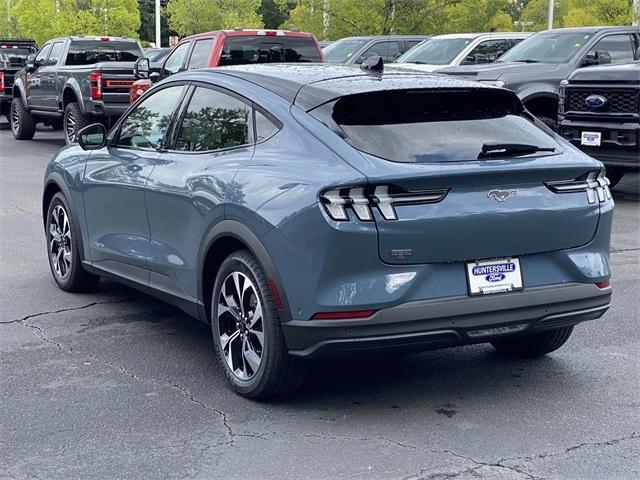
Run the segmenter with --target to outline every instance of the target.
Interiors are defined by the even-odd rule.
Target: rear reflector
[[[278,311],[282,311],[283,310],[283,306],[281,298],[277,289],[277,287],[273,279],[269,278],[268,279],[268,284],[270,288]]]
[[[5,83],[4,72],[0,72],[0,93],[3,93],[5,90]]]
[[[354,319],[359,319],[371,317],[377,310],[361,310],[359,311],[333,312],[323,312],[315,314],[312,318],[314,320],[331,320]]]
[[[608,279],[603,281],[595,283],[595,284],[598,288],[602,289],[606,288],[610,286],[610,280]]]

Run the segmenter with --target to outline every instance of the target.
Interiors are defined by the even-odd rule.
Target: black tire
[[[21,98],[17,96],[12,103],[9,118],[12,132],[15,139],[20,140],[30,140],[34,137],[36,129],[36,119],[24,105]]]
[[[212,294],[211,321],[214,344],[218,360],[232,389],[239,394],[248,398],[261,399],[286,394],[296,389],[303,380],[305,369],[303,362],[290,356],[288,353],[272,293],[262,266],[252,254],[244,249],[233,253],[224,260],[218,271]],[[234,273],[242,274],[251,282],[262,308],[261,324],[263,336],[261,347],[261,359],[258,367],[251,378],[241,379],[230,367],[225,356],[220,332],[224,328],[223,334],[240,327],[233,327],[238,317],[223,312],[218,319],[218,301],[225,280],[229,280]],[[242,342],[240,347],[244,353],[244,340],[236,335],[237,342]],[[233,296],[229,292],[225,289],[226,297]],[[245,303],[241,297],[237,304]],[[248,339],[250,335],[249,330],[245,330]],[[231,349],[231,342],[227,342],[228,348]],[[226,329],[231,322],[231,330]],[[246,361],[242,353],[242,363]]]
[[[546,331],[540,333],[514,338],[508,338],[492,341],[491,344],[502,354],[510,356],[525,358],[538,357],[554,351],[564,345],[569,338],[573,330],[573,326],[569,326]]]
[[[606,165],[606,176],[609,180],[610,184],[610,188],[612,188],[620,182],[627,170],[623,167],[616,166],[612,166]]]
[[[64,195],[59,192],[54,195],[49,205],[46,221],[46,244],[50,268],[55,281],[62,290],[73,292],[84,292],[93,290],[101,278],[84,270],[80,251],[77,240],[80,232],[76,230],[72,211]],[[52,222],[55,230],[54,212],[59,206],[67,216],[66,222],[70,233],[69,239],[65,243],[64,249],[72,255],[67,267],[65,262],[66,272],[61,272],[60,263],[56,268],[56,254],[61,248],[55,249],[52,230]],[[64,218],[60,216],[60,210],[56,210],[59,226],[66,224]],[[63,227],[56,233],[63,233],[67,230]]]
[[[93,123],[88,115],[83,114],[77,102],[71,102],[65,107],[63,121],[63,127],[66,144],[76,143],[76,137],[78,132],[83,128]]]

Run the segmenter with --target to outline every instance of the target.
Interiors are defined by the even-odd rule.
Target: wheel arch
[[[557,118],[558,111],[559,95],[549,87],[541,90],[524,92],[520,96],[522,102],[530,112],[537,116],[548,116],[553,119]]]
[[[70,191],[59,174],[54,172],[49,174],[45,182],[45,186],[43,192],[42,202],[43,228],[46,234],[47,215],[50,204],[54,196],[58,193],[63,194],[72,212],[73,225],[76,232],[79,232],[75,236],[78,243],[78,249],[81,254],[83,260],[86,259],[86,255],[81,227],[79,219],[80,212],[77,209]]]
[[[24,86],[22,78],[16,78],[13,85],[12,90],[13,102],[16,98],[20,98],[24,106],[28,108],[27,101]]]
[[[210,323],[211,293],[217,272],[224,259],[234,251],[245,249],[257,258],[264,269],[270,284],[273,282],[282,307],[278,309],[279,319],[284,323],[291,320],[291,314],[282,281],[272,260],[266,249],[256,234],[243,224],[233,220],[223,220],[212,228],[203,241],[199,256],[200,260],[198,272],[198,296],[201,309],[200,318]]]
[[[80,92],[80,87],[75,79],[69,79],[63,90],[61,110],[65,111],[64,110],[68,104],[74,101],[78,103],[79,107],[83,113],[85,112],[84,103],[82,100],[82,96]]]

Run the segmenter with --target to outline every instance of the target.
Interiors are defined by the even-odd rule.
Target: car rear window
[[[92,40],[88,41],[73,41],[70,45],[65,64],[68,65],[89,65],[102,62],[118,61],[119,62],[133,62],[143,55],[139,45],[135,42],[111,41],[113,40],[105,41]]]
[[[24,48],[19,47],[17,48],[0,48],[0,62],[7,62],[12,65],[24,65],[26,61],[27,56],[33,53],[36,53],[36,49]]]
[[[219,65],[234,65],[283,62],[321,62],[322,60],[319,48],[313,38],[305,37],[263,36],[230,36],[225,40]]]
[[[522,104],[513,93],[505,89],[473,89],[380,91],[347,96],[311,111],[312,115],[324,123],[359,150],[390,161],[410,163],[423,163],[473,161],[485,158],[481,153],[484,144],[521,144],[534,145],[546,148],[559,148],[551,136],[540,129],[525,115]]]

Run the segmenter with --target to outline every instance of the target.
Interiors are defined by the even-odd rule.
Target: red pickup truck
[[[178,43],[164,61],[159,73],[159,80],[184,70],[232,65],[284,62],[324,62],[321,47],[312,34],[303,32],[280,30],[255,30],[236,29],[207,32],[186,37]],[[147,78],[140,78],[130,87],[130,102],[132,103],[151,87],[152,81]]]

